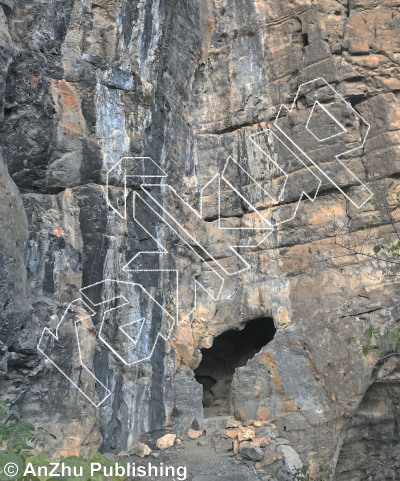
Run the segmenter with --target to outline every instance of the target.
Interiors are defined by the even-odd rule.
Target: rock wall
[[[202,390],[192,374],[201,361],[200,349],[210,348],[214,338],[226,331],[243,328],[250,319],[273,318],[277,330],[274,339],[234,374],[230,407],[238,419],[270,419],[316,473],[321,466],[337,479],[362,479],[375,473],[378,453],[380,469],[390,474],[395,462],[392,449],[377,448],[377,432],[385,446],[400,445],[395,413],[398,406],[398,367],[393,356],[382,362],[372,354],[364,358],[355,347],[345,345],[349,335],[360,339],[368,325],[395,326],[399,319],[399,277],[389,264],[376,258],[372,246],[395,239],[399,211],[395,200],[399,173],[400,3],[395,0],[373,1],[173,0],[1,0],[0,5],[0,172],[1,278],[0,368],[2,397],[22,410],[25,416],[49,427],[58,436],[51,452],[86,454],[96,449],[117,452],[127,449],[140,435],[169,427],[182,432],[194,423],[203,424]],[[264,130],[277,116],[281,104],[291,105],[300,84],[323,76],[372,126],[363,148],[346,157],[345,164],[376,195],[359,210],[348,199],[361,193],[353,177],[344,175],[328,152],[316,150],[320,160],[340,185],[342,193],[324,178],[317,198],[297,203],[296,187],[287,190],[280,205],[273,207],[267,199],[258,199],[258,207],[277,219],[290,218],[298,205],[294,219],[278,227],[260,246],[245,253],[252,270],[227,278],[221,297],[216,302],[201,293],[192,319],[176,328],[168,342],[159,342],[150,361],[125,367],[103,345],[89,348],[88,362],[112,396],[97,410],[35,349],[44,327],[55,328],[69,302],[80,297],[79,289],[107,279],[134,280],[136,275],[122,270],[135,253],[148,249],[149,236],[108,208],[105,195],[107,172],[124,156],[153,158],[168,175],[168,183],[193,206],[199,207],[200,190],[223,168],[229,155],[240,162],[255,182],[271,177],[276,190],[281,180],[248,137]],[[204,199],[208,215],[201,235],[210,252],[232,267],[238,261],[228,246],[243,241],[244,231],[231,231],[229,239],[216,228],[219,218],[213,187]],[[184,309],[193,307],[193,276],[201,273],[202,265],[176,243],[170,231],[148,221],[148,229],[170,249],[187,288]],[[223,197],[223,218],[228,227],[252,227],[251,237],[260,242],[256,214],[228,188]],[[170,302],[170,273],[145,279],[163,306]],[[243,195],[253,195],[254,185],[237,170],[234,177]],[[302,182],[302,171],[288,165],[288,182],[295,186]],[[99,328],[99,316],[82,328],[87,335]],[[112,188],[116,198],[125,192],[117,181]],[[304,114],[309,107],[306,97],[299,102]]]

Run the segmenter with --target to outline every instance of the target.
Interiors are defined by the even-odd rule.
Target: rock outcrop
[[[364,358],[355,342],[348,346],[346,338],[360,339],[371,324],[383,329],[399,325],[400,278],[391,259],[373,249],[377,245],[398,242],[399,180],[400,3],[395,0],[290,0],[139,0],[0,0],[0,313],[0,396],[58,436],[47,448],[50,453],[87,454],[97,449],[113,453],[124,451],[151,432],[161,437],[172,429],[178,436],[204,428],[203,391],[194,374],[205,352],[221,334],[244,329],[253,319],[273,320],[276,331],[266,345],[255,346],[244,339],[248,356],[230,375],[221,359],[220,377],[203,376],[204,391],[214,392],[211,403],[228,393],[231,413],[241,422],[252,420],[275,422],[281,437],[287,440],[286,459],[300,457],[303,464],[333,480],[389,479],[399,469],[398,452],[399,367],[397,355],[379,358],[373,352]],[[68,311],[66,336],[58,351],[76,376],[81,365],[70,349],[77,328],[87,347],[83,355],[89,369],[111,394],[97,409],[36,349],[44,328],[55,329],[70,302],[81,297],[80,289],[108,279],[138,283],[137,273],[122,269],[138,252],[155,249],[152,237],[170,251],[172,267],[181,273],[183,313],[196,307],[192,316],[174,329],[169,339],[157,342],[151,359],[127,366],[95,339],[104,317],[100,308],[90,320]],[[170,186],[196,209],[202,200],[206,222],[190,220],[183,208],[175,215],[231,273],[241,262],[229,246],[252,241],[254,248],[240,251],[251,269],[226,277],[220,297],[214,300],[199,290],[194,306],[194,278],[204,277],[210,288],[217,288],[208,264],[202,263],[160,220],[144,219],[146,231],[107,206],[106,191],[114,199],[124,199],[124,185],[114,178],[107,186],[107,173],[122,157],[150,157],[165,171]],[[312,91],[300,96],[293,115],[286,114],[281,121],[302,148],[314,152],[320,168],[297,164],[294,158],[285,158],[283,173],[273,165],[249,137],[265,131],[278,116],[282,103],[290,107],[300,86],[322,76],[355,110],[360,117],[345,112],[339,120],[348,135],[335,139],[327,148],[319,148],[318,132],[326,126],[323,105],[335,107],[333,94],[319,83],[320,95],[314,118],[306,122],[314,101]],[[173,276],[167,268],[163,273],[141,274],[139,278],[161,306],[169,307],[173,300]],[[231,163],[230,182],[217,197],[217,185],[209,182],[222,171],[230,156],[240,164]],[[287,187],[277,206],[258,191],[258,182],[275,195],[287,179]],[[256,138],[276,161],[282,153],[270,138]],[[261,447],[250,444],[243,448],[254,463],[261,460]],[[355,148],[368,133],[364,144],[338,162],[334,154]],[[99,399],[99,382],[85,385],[93,399]],[[261,229],[265,219],[276,225],[267,239]],[[140,191],[140,182],[130,179],[126,188],[130,194]],[[145,307],[145,297],[138,295],[135,316]],[[93,296],[116,294],[107,284]],[[155,257],[150,268],[162,270],[164,260]],[[171,209],[171,198],[161,195],[160,205]],[[265,216],[264,221],[249,207],[248,198]],[[164,321],[151,313],[154,330]],[[319,182],[318,196],[309,201]],[[141,340],[137,349],[149,349]],[[218,229],[220,220],[229,231]]]

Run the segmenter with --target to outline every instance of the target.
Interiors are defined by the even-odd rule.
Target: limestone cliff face
[[[374,257],[373,246],[396,239],[398,177],[399,173],[400,3],[395,0],[290,0],[41,0],[0,0],[0,246],[1,294],[0,355],[1,397],[21,408],[25,416],[46,425],[59,436],[51,451],[86,454],[96,449],[120,452],[145,433],[170,427],[183,433],[193,423],[203,424],[202,390],[193,373],[215,338],[227,331],[241,329],[252,319],[272,318],[276,329],[274,339],[234,373],[230,401],[232,411],[238,419],[272,419],[306,464],[329,471],[336,481],[374,478],[385,469],[388,477],[398,462],[398,367],[396,355],[383,362],[372,355],[365,357],[344,341],[350,336],[361,338],[368,325],[395,326],[399,319],[400,277],[388,264]],[[314,202],[303,199],[293,220],[278,227],[262,244],[244,255],[253,269],[228,278],[218,301],[201,294],[191,320],[177,327],[167,343],[158,343],[151,359],[132,367],[122,365],[105,346],[92,346],[86,354],[88,363],[112,395],[97,410],[35,349],[44,327],[55,328],[67,304],[80,296],[79,289],[107,279],[136,280],[122,268],[139,250],[146,250],[149,237],[108,208],[105,197],[107,172],[124,156],[153,158],[168,175],[168,183],[191,204],[198,208],[200,191],[222,169],[230,155],[259,183],[270,177],[274,188],[283,180],[248,139],[277,117],[280,104],[291,105],[300,84],[322,76],[372,125],[364,147],[345,158],[346,166],[376,195],[359,210],[347,198],[359,195],[359,185],[322,150],[319,159],[341,187],[342,193],[325,178]],[[239,230],[229,237],[218,229],[214,186],[204,199],[208,214],[205,230],[198,232],[210,252],[233,268],[237,260],[228,245],[239,243],[246,234]],[[172,234],[149,221],[149,229],[171,250],[187,291],[183,304],[188,312],[193,305],[193,276],[201,274],[202,264],[174,243]],[[227,189],[222,200],[224,222],[231,227],[249,226],[255,245],[262,240],[256,215]],[[276,208],[264,198],[255,204],[276,219],[289,218],[297,205],[298,195],[294,187]],[[169,273],[147,280],[163,306],[170,302]],[[234,179],[244,196],[252,196],[253,186],[237,169]],[[304,181],[301,172],[287,164],[287,171],[295,186]],[[100,325],[97,317],[82,327],[88,337]],[[123,185],[114,182],[113,195],[123,197]],[[309,108],[306,95],[300,111]]]

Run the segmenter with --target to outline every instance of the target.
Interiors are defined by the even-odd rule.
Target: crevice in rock
[[[223,135],[228,133],[232,133],[247,127],[251,127],[255,125],[259,124],[262,122],[259,120],[254,120],[256,121],[252,121],[244,122],[239,124],[227,126],[227,127],[215,130],[210,132],[211,135]]]
[[[203,404],[205,417],[229,414],[231,387],[233,376],[236,369],[243,366],[258,352],[273,339],[276,331],[272,318],[264,317],[248,321],[243,330],[230,330],[223,333],[214,339],[213,345],[207,349],[202,349],[202,360],[195,372],[196,380],[203,385]]]

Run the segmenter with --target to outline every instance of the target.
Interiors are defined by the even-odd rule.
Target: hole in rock
[[[265,317],[249,321],[243,330],[230,330],[215,338],[212,346],[207,349],[202,349],[202,360],[195,372],[196,380],[203,385],[203,404],[205,417],[229,414],[229,409],[232,379],[236,368],[241,367],[267,344],[273,339],[276,331],[272,318]]]

